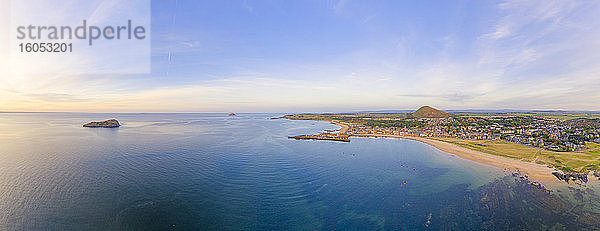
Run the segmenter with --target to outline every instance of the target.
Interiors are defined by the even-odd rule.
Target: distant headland
[[[83,125],[83,127],[96,127],[109,128],[113,128],[120,127],[121,126],[119,122],[115,119],[111,119],[107,120],[98,122],[90,122]]]

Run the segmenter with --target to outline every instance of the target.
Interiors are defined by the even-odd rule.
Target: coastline
[[[348,125],[341,122],[335,121],[331,121],[332,124],[336,125],[341,127],[339,131],[339,133],[344,133],[348,131],[349,127]]]
[[[550,168],[545,165],[538,164],[533,162],[527,162],[516,159],[495,155],[462,147],[455,144],[437,140],[430,139],[423,137],[393,135],[370,134],[368,135],[351,135],[357,137],[386,137],[408,139],[417,141],[428,144],[441,151],[469,160],[479,163],[519,173],[519,174],[527,176],[532,181],[537,182],[552,188],[563,185],[573,185],[559,180],[551,173],[557,171],[553,168]],[[349,125],[336,121],[329,121],[335,125],[340,126],[340,133],[344,133],[349,129]],[[595,177],[589,177],[590,181],[591,182],[595,181]]]
[[[528,176],[529,179],[547,185],[556,185],[567,182],[560,181],[551,173],[556,171],[552,168],[532,162],[527,162],[516,159],[509,158],[486,153],[461,147],[460,146],[442,141],[429,139],[421,137],[399,136],[396,138],[410,139],[428,144],[441,151],[458,156],[459,157],[487,165],[494,166],[499,168],[512,170]]]

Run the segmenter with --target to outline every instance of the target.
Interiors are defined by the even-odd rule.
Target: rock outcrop
[[[568,183],[570,180],[573,181],[579,180],[579,181],[583,183],[587,183],[588,182],[587,173],[569,173],[553,172],[552,174],[558,179],[564,181]]]
[[[83,127],[96,127],[109,128],[113,128],[120,127],[121,126],[117,120],[115,119],[111,119],[109,120],[98,122],[90,122],[83,125]]]

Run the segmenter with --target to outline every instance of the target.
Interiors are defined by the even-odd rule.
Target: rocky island
[[[98,127],[109,128],[113,128],[120,127],[120,126],[119,122],[115,119],[109,119],[111,120],[107,120],[99,122],[90,122],[83,125],[83,127]]]

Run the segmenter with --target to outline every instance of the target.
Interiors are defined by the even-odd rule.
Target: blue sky
[[[300,112],[393,109],[413,109],[425,104],[445,109],[535,109],[600,110],[600,5],[597,1],[357,1],[350,0],[310,1],[172,1],[152,1],[152,73],[133,75],[101,75],[5,76],[0,79],[0,110],[188,112]]]

